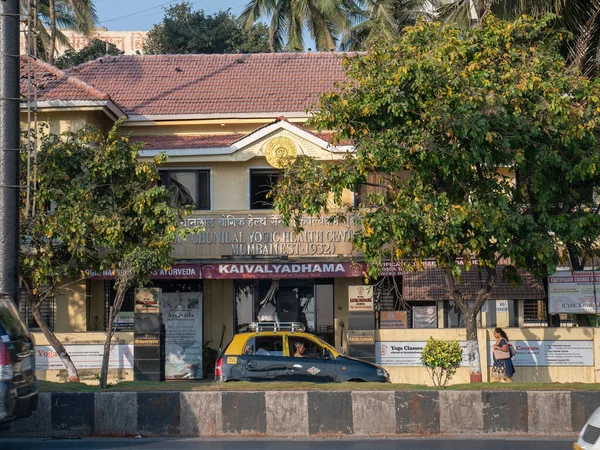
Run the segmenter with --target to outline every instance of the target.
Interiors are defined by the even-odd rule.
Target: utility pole
[[[19,160],[20,156],[19,143],[20,78],[19,71],[19,27],[20,19],[19,0],[0,0],[0,292],[8,293],[14,301],[18,304],[19,258]]]

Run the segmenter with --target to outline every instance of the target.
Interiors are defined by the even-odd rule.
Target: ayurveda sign
[[[312,217],[302,217],[303,232],[297,233],[283,226],[281,218],[277,215],[269,214],[260,215],[250,214],[207,214],[200,216],[187,217],[182,223],[185,228],[201,227],[203,231],[188,235],[186,239],[180,239],[175,246],[174,257],[178,259],[267,256],[312,257],[333,257],[357,255],[353,250],[351,241],[359,225],[359,216],[349,216],[344,223],[332,216]]]

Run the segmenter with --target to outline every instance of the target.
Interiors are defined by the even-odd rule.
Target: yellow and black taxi
[[[259,322],[250,324],[251,332],[237,333],[219,356],[215,365],[215,381],[222,382],[238,380],[249,381],[290,381],[313,382],[344,382],[348,381],[365,382],[389,382],[389,375],[383,368],[375,364],[342,355],[331,346],[314,335],[304,332],[304,326],[300,323],[285,323]]]

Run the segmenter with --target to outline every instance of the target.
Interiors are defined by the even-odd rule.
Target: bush
[[[452,376],[456,373],[456,369],[460,366],[463,352],[456,340],[448,342],[430,337],[421,354],[421,361],[426,367],[435,386],[445,386]]]

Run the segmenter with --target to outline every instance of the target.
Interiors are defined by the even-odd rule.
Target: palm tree
[[[58,28],[68,28],[73,29],[87,36],[91,36],[98,20],[93,2],[93,0],[21,0],[21,6],[22,14],[28,16],[33,23],[29,25],[35,30],[34,42],[44,59],[53,65],[55,57],[57,41],[65,45],[69,44],[66,37]]]
[[[349,29],[352,17],[360,13],[360,9],[354,0],[250,0],[240,17],[246,28],[250,28],[259,18],[271,15],[269,39],[272,51],[304,51],[303,31],[308,30],[311,37],[315,39],[317,50],[331,50],[335,48],[340,34]]]
[[[536,17],[549,13],[558,14],[557,25],[562,27],[572,35],[572,39],[568,41],[565,47],[566,56],[571,63],[580,69],[583,74],[589,77],[599,75],[600,69],[600,0],[452,0],[438,9],[439,15],[443,20],[460,24],[470,24],[474,20],[478,20],[488,11],[505,20],[513,20],[523,14],[527,14]]]
[[[437,0],[367,0],[363,4],[361,14],[356,17],[355,25],[345,33],[341,42],[341,48],[351,50],[362,50],[367,48],[373,43],[379,41],[390,41],[397,37],[405,26],[413,25],[419,17],[425,17],[431,19],[435,17]]]

